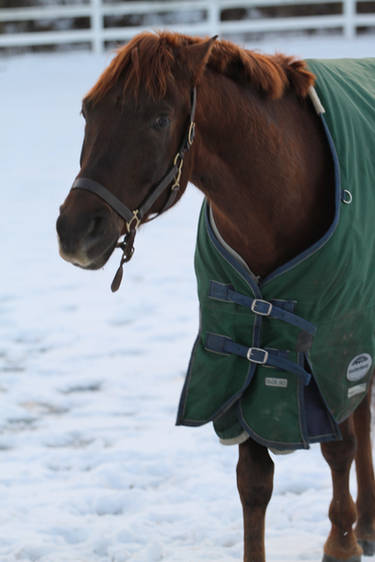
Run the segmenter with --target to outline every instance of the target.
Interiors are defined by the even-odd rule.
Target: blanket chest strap
[[[311,335],[316,333],[316,326],[310,322],[287,310],[275,305],[271,302],[257,298],[253,299],[236,291],[233,290],[231,286],[222,284],[215,281],[210,281],[209,292],[209,298],[223,302],[234,303],[249,308],[255,314],[266,317],[274,318],[295,326]]]
[[[308,385],[312,375],[296,363],[286,358],[284,353],[280,351],[268,348],[263,349],[255,347],[248,347],[235,342],[227,336],[212,333],[208,333],[205,342],[205,350],[223,354],[233,354],[244,358],[253,363],[260,364],[265,366],[274,367],[297,375],[302,377],[304,385]]]

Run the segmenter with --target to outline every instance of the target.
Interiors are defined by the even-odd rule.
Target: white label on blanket
[[[265,380],[265,385],[267,386],[283,388],[287,388],[288,384],[288,380],[283,378],[270,377],[266,377]]]
[[[364,383],[348,388],[348,398],[350,398],[358,394],[366,392],[367,388],[367,384],[365,383]]]
[[[372,359],[370,355],[366,353],[358,355],[351,360],[347,369],[347,379],[352,382],[355,382],[363,378],[368,372],[371,367],[372,363]]]

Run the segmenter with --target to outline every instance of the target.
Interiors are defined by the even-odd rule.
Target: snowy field
[[[242,556],[242,515],[234,478],[238,449],[220,446],[210,426],[194,429],[174,427],[175,415],[191,348],[199,322],[192,263],[196,224],[201,198],[193,186],[175,209],[143,229],[136,238],[136,255],[125,271],[125,281],[117,294],[111,294],[109,286],[121,256],[118,252],[102,272],[84,272],[62,261],[57,252],[55,222],[59,208],[77,171],[83,128],[79,101],[109,60],[109,56],[82,54],[44,55],[0,59],[1,264],[0,317],[0,562],[221,562],[239,561]],[[275,490],[267,515],[267,561],[319,561],[329,528],[327,513],[330,497],[330,474],[316,445],[311,450],[276,459]],[[307,57],[375,56],[375,38],[358,41],[276,42],[251,46],[270,52],[278,50]]]

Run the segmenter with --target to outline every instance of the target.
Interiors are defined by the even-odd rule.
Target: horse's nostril
[[[99,213],[93,216],[83,216],[79,217],[79,220],[68,220],[67,215],[60,215],[57,221],[56,226],[57,232],[59,237],[60,243],[67,253],[74,253],[80,247],[91,246],[99,240],[103,235],[105,231],[105,217]]]
[[[60,215],[57,220],[56,225],[56,229],[59,236],[61,239],[64,235],[66,230],[65,221],[62,215]]]
[[[102,216],[96,216],[91,219],[91,220],[88,226],[87,233],[87,238],[90,239],[96,239],[100,237],[103,233],[104,229],[104,217]]]
[[[100,226],[100,224],[102,221],[101,217],[95,217],[90,221],[89,226],[87,231],[87,235],[89,236],[93,235],[97,231]]]

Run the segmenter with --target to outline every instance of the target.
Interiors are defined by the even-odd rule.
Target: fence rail
[[[36,46],[41,45],[56,45],[66,43],[89,43],[94,52],[102,52],[108,42],[128,40],[140,31],[151,27],[146,25],[131,25],[122,27],[108,23],[108,17],[134,15],[149,16],[153,13],[156,18],[162,14],[175,14],[176,22],[172,24],[156,23],[153,27],[173,30],[194,35],[213,35],[218,34],[222,36],[235,35],[241,33],[263,33],[281,31],[289,31],[335,29],[350,39],[357,35],[359,27],[371,28],[375,26],[375,13],[358,13],[358,0],[308,0],[303,2],[303,6],[325,5],[332,4],[339,5],[340,13],[336,15],[318,15],[275,17],[263,16],[260,9],[266,7],[290,7],[302,4],[301,0],[184,0],[180,1],[172,0],[161,2],[144,2],[103,3],[103,0],[90,0],[90,3],[66,6],[51,6],[27,8],[12,8],[0,9],[0,47]],[[63,20],[67,18],[87,18],[88,27],[84,29],[26,32],[7,32],[7,25],[19,22],[44,20],[51,21]],[[245,19],[228,19],[228,11],[224,22],[223,11],[233,8],[250,10],[250,16]],[[184,23],[181,13],[187,18],[199,19],[190,23]],[[374,4],[374,0],[360,0],[361,6],[368,2]]]

